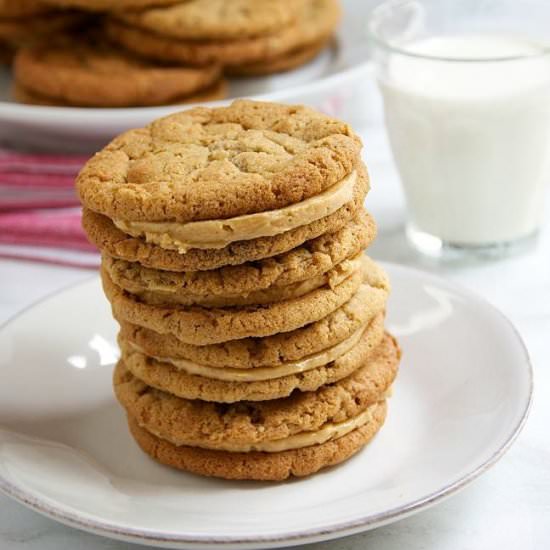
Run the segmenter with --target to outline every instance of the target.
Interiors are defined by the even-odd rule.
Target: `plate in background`
[[[116,359],[115,326],[97,278],[61,292],[27,309],[0,329],[0,489],[18,501],[43,514],[74,527],[115,538],[152,545],[183,548],[268,548],[325,540],[374,528],[423,510],[460,490],[497,461],[512,443],[525,422],[532,396],[532,372],[526,349],[516,330],[501,313],[472,293],[426,273],[386,263],[393,289],[388,308],[388,325],[403,346],[403,360],[390,402],[387,422],[371,444],[347,462],[308,478],[279,483],[241,482],[202,478],[157,464],[140,451],[129,435],[124,413],[115,402],[111,387],[111,370]]]
[[[338,117],[351,121],[358,126],[368,115],[368,98],[372,85],[366,36],[366,21],[374,2],[370,0],[342,0],[343,19],[338,30],[336,42],[308,64],[293,71],[265,77],[233,79],[230,84],[230,97],[249,97],[269,101],[306,104]],[[129,108],[108,108],[104,109],[37,106],[18,104],[11,100],[11,77],[8,71],[0,68],[0,139],[12,145],[53,150],[93,152],[121,132],[130,128],[140,127],[161,116],[189,107],[189,105]],[[212,102],[208,105],[222,104],[224,102]]]

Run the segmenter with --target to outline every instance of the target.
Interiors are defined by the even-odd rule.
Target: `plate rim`
[[[499,447],[485,461],[453,482],[420,498],[396,507],[349,521],[340,521],[326,527],[293,530],[282,534],[264,535],[231,535],[217,536],[196,534],[192,536],[141,528],[119,526],[114,523],[88,518],[48,502],[47,497],[39,498],[8,480],[0,473],[0,492],[38,513],[68,526],[91,533],[115,539],[167,547],[196,548],[222,547],[229,548],[265,548],[283,545],[292,545],[332,539],[365,531],[399,520],[432,506],[459,492],[498,462],[510,448],[521,432],[527,421],[533,403],[534,383],[534,370],[527,346],[517,328],[505,314],[482,296],[460,284],[425,270],[393,262],[380,261],[380,265],[386,269],[399,271],[449,286],[466,297],[480,302],[494,313],[511,329],[522,352],[528,380],[528,396],[518,421]],[[31,310],[63,293],[96,280],[98,276],[94,275],[54,291],[31,303],[0,324],[0,332]]]

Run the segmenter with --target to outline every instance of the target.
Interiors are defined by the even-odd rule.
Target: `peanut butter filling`
[[[344,179],[317,195],[295,204],[280,209],[239,216],[234,218],[183,223],[169,222],[144,222],[113,220],[114,224],[124,232],[135,237],[143,237],[146,241],[157,245],[162,248],[176,250],[182,254],[193,248],[206,249],[221,249],[236,241],[249,240],[262,237],[271,237],[311,223],[331,214],[353,199],[354,188],[357,177],[355,169]]]
[[[325,443],[329,441],[338,439],[359,428],[366,424],[373,419],[373,414],[378,402],[371,405],[358,415],[341,423],[326,423],[319,430],[312,432],[303,432],[282,439],[269,441],[261,441],[256,443],[246,444],[242,444],[232,443],[229,441],[210,444],[206,441],[200,443],[183,441],[170,441],[177,446],[182,446],[184,445],[229,452],[249,452],[256,451],[273,453],[302,448]],[[160,434],[155,432],[147,426],[146,429],[158,437],[163,438]]]
[[[349,337],[336,345],[297,361],[291,361],[275,367],[243,368],[245,369],[212,367],[200,364],[184,359],[164,357],[151,357],[157,361],[170,364],[180,370],[192,375],[196,375],[212,379],[231,382],[249,382],[271,380],[290,375],[302,373],[328,364],[349,352],[360,340],[371,321],[362,326]],[[145,351],[134,343],[129,342],[130,348],[145,355]],[[380,327],[374,326],[373,329],[379,328],[382,334],[382,318],[378,323]]]

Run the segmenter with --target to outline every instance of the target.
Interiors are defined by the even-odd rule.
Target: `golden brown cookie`
[[[376,434],[384,422],[387,409],[386,402],[382,401],[371,406],[372,410],[372,418],[365,424],[340,438],[316,445],[274,453],[258,452],[243,453],[219,451],[186,446],[176,446],[152,434],[142,427],[129,415],[128,420],[131,433],[142,450],[154,459],[163,464],[200,475],[236,480],[281,481],[293,476],[300,477],[311,475],[324,468],[336,465],[348,459],[368,443]]]
[[[263,306],[248,306],[228,308],[181,307],[152,305],[142,302],[113,284],[105,270],[101,270],[104,292],[111,303],[114,316],[127,322],[145,327],[162,334],[171,334],[186,343],[197,345],[206,345],[250,337],[261,337],[294,330],[325,317],[348,301],[362,284],[363,273],[359,272],[355,273],[333,288],[328,285],[314,290],[303,296]]]
[[[238,100],[227,107],[212,108],[200,107],[180,112],[155,121],[145,128],[129,131],[116,138],[85,165],[77,178],[76,187],[85,207],[114,219],[135,222],[156,222],[179,223],[224,219],[279,209],[298,203],[319,194],[340,182],[356,169],[361,142],[348,125],[304,107]]]
[[[334,347],[301,361],[281,367],[269,367],[265,369],[245,369],[211,368],[187,361],[183,361],[167,357],[153,358],[146,356],[123,338],[119,338],[123,363],[130,372],[148,385],[183,398],[230,403],[238,401],[261,401],[286,397],[294,391],[314,391],[324,384],[330,384],[342,379],[367,363],[384,336],[383,315],[379,315],[365,328],[359,331],[347,340]]]
[[[269,34],[223,40],[193,40],[169,36],[151,22],[147,22],[147,28],[130,24],[113,18],[107,22],[107,32],[111,38],[130,50],[145,56],[166,61],[175,61],[199,65],[217,62],[229,67],[279,58],[286,54],[306,47],[311,44],[318,44],[332,35],[340,17],[340,9],[337,0],[307,0],[300,4],[301,9],[294,23],[283,26]],[[145,22],[140,19],[139,24],[145,26]]]
[[[385,277],[377,281],[372,280],[368,286],[362,286],[350,300],[327,316],[320,320],[293,331],[262,338],[250,338],[203,346],[186,344],[169,334],[160,334],[149,329],[120,320],[122,337],[136,346],[148,355],[157,357],[166,356],[191,361],[214,368],[226,368],[245,369],[279,367],[292,363],[322,352],[348,339],[378,315],[383,314],[389,289]]]
[[[102,107],[118,107],[160,105],[178,101],[182,97],[192,95],[212,85],[219,79],[220,73],[219,67],[213,66],[198,68],[154,65],[123,52],[101,41],[78,41],[75,36],[49,45],[43,44],[20,49],[17,53],[14,64],[14,75],[18,84],[31,93],[70,105]]]
[[[234,65],[226,68],[226,73],[233,76],[261,76],[288,71],[294,69],[307,63],[317,56],[331,41],[331,36],[318,42],[301,47],[275,58],[239,65]]]
[[[396,374],[400,358],[400,351],[394,339],[388,335],[372,357],[366,364],[345,378],[311,392],[294,392],[288,397],[273,400],[252,402],[246,401],[228,404],[184,399],[148,386],[129,371],[123,361],[119,361],[114,374],[114,387],[117,398],[129,415],[136,419],[140,426],[175,445],[186,445],[217,450],[239,451],[246,448],[246,451],[274,449],[276,444],[284,442],[286,447],[292,446],[289,441],[283,442],[294,435],[316,433],[328,424],[340,424],[357,417],[372,404],[384,398]]]
[[[151,31],[167,37],[197,40],[223,40],[240,39],[245,36],[258,36],[278,31],[280,28],[293,23],[299,14],[305,0],[225,0],[188,0],[171,6],[135,11],[117,12],[116,17],[129,25]]]
[[[279,256],[240,265],[223,267],[215,270],[178,272],[148,268],[139,263],[115,258],[105,254],[103,260],[103,265],[114,283],[128,292],[136,294],[146,291],[152,291],[171,294],[191,303],[205,303],[220,298],[224,300],[228,297],[239,297],[252,302],[257,298],[270,297],[283,289],[315,280],[331,272],[339,276],[351,270],[356,262],[355,257],[370,244],[375,235],[375,228],[371,218],[364,211],[358,217],[339,231],[321,236]]]
[[[193,104],[204,103],[224,99],[227,95],[227,90],[228,86],[226,80],[222,78],[210,86],[204,89],[187,96],[175,98],[170,104]],[[21,103],[35,105],[65,107],[70,107],[75,105],[69,103],[57,100],[32,92],[16,83],[12,86],[12,94],[15,100]]]

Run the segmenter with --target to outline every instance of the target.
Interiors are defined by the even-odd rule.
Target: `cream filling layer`
[[[170,222],[139,222],[114,219],[114,224],[124,232],[135,237],[143,237],[146,241],[167,249],[173,249],[182,254],[193,248],[206,249],[218,249],[223,248],[236,241],[249,240],[262,237],[271,237],[308,224],[331,214],[353,199],[354,189],[358,173],[354,170],[344,179],[319,194],[298,203],[276,210],[238,216],[233,218],[182,223]]]
[[[157,361],[170,364],[180,370],[192,375],[196,375],[212,379],[231,382],[251,382],[277,379],[284,376],[302,373],[330,363],[350,351],[360,340],[370,322],[361,327],[345,340],[334,346],[300,360],[286,363],[276,367],[264,367],[243,369],[212,367],[201,365],[189,360],[165,357],[151,356]],[[130,347],[134,350],[145,355],[145,351],[135,344],[130,342]]]
[[[178,446],[183,445],[187,445],[216,450],[234,452],[250,452],[254,451],[274,453],[317,445],[341,438],[354,430],[363,426],[373,419],[373,413],[378,404],[377,402],[368,407],[358,415],[343,422],[337,423],[326,423],[319,430],[311,432],[301,432],[282,439],[269,441],[261,441],[256,443],[242,444],[228,442],[218,442],[211,444],[207,442],[194,443],[190,444],[185,442],[174,443]]]
[[[247,294],[203,295],[178,293],[174,288],[167,290],[161,285],[150,285],[146,290],[130,291],[140,297],[147,303],[153,305],[163,304],[196,305],[207,307],[224,307],[267,304],[300,297],[316,289],[328,284],[332,289],[361,269],[365,266],[362,259],[363,253],[353,258],[344,261],[325,273],[306,280],[285,286],[269,288],[251,292]]]

